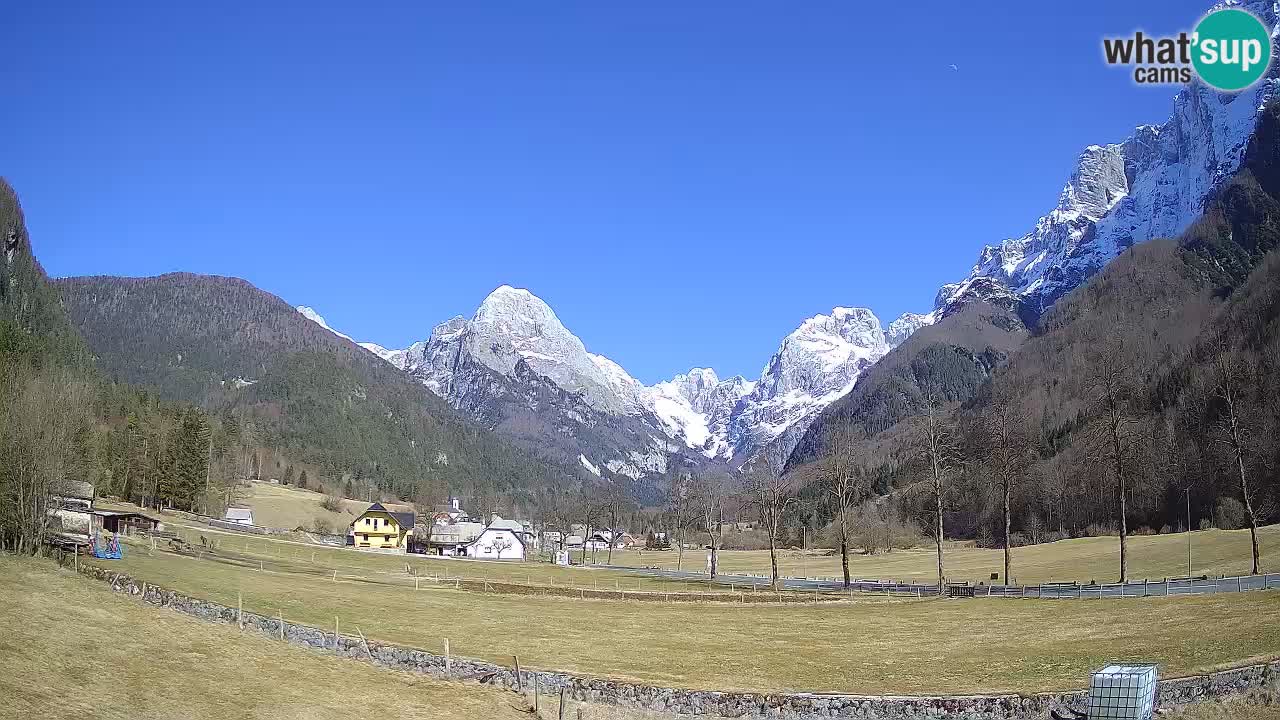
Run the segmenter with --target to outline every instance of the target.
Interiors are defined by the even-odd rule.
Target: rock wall
[[[542,693],[555,696],[564,687],[570,700],[692,715],[715,715],[733,718],[782,718],[794,720],[840,717],[867,720],[900,720],[908,718],[951,718],[967,720],[997,720],[1047,717],[1052,706],[1067,704],[1083,708],[1086,692],[952,696],[873,696],[809,693],[760,694],[693,690],[653,686],[553,672],[523,670],[518,681],[514,669],[486,662],[454,658],[447,662],[444,656],[346,635],[257,614],[190,597],[88,564],[80,566],[80,573],[107,582],[114,591],[140,597],[143,601],[213,622],[241,624],[243,628],[298,645],[399,670],[504,687],[531,691],[536,682]],[[1159,682],[1158,705],[1168,707],[1209,699],[1219,699],[1270,685],[1280,680],[1280,660],[1207,675],[1163,680]]]

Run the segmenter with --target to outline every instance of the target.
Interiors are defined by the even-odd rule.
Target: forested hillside
[[[183,274],[149,278],[84,277],[56,281],[71,320],[85,338],[101,369],[115,380],[152,389],[165,399],[196,404],[238,427],[239,442],[250,448],[270,448],[294,462],[317,467],[328,482],[353,477],[406,499],[447,492],[517,492],[555,483],[577,471],[557,472],[546,463],[503,443],[486,431],[461,419],[435,395],[365,350],[306,319],[286,303],[240,279]],[[250,456],[245,472],[253,474],[257,460]]]
[[[995,351],[979,372],[919,372],[920,363],[930,367],[924,347],[904,345],[885,359],[849,397],[826,412],[791,458],[792,469],[821,479],[837,455],[853,459],[863,483],[927,527],[934,526],[935,486],[941,486],[946,535],[1004,541],[1006,502],[1013,543],[1071,534],[1173,528],[1184,524],[1189,499],[1192,524],[1244,527],[1275,520],[1280,450],[1280,260],[1275,253],[1280,233],[1280,110],[1273,106],[1263,113],[1241,170],[1210,197],[1203,216],[1178,241],[1158,240],[1130,248],[1086,284],[1058,302],[1024,343],[1013,333],[1003,363]],[[952,317],[930,329],[943,338],[954,332]]]

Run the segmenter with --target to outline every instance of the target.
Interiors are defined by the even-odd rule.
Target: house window
[[[368,542],[368,535],[366,534],[362,534],[361,538],[363,542]]]

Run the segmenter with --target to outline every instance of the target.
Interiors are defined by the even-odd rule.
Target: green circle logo
[[[1260,20],[1250,13],[1239,9],[1222,9],[1206,15],[1196,27],[1193,42],[1192,62],[1200,79],[1213,88],[1228,92],[1241,90],[1257,82],[1266,72],[1271,62],[1272,46],[1268,30]]]

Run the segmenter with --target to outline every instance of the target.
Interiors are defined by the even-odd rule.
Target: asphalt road
[[[984,585],[973,586],[974,596],[1057,599],[1082,599],[1204,594],[1270,589],[1280,589],[1280,574],[1218,578],[1175,578],[1114,584],[1087,585],[1052,583],[1022,586]],[[936,584],[918,584],[890,581],[858,579],[852,582],[852,589],[859,592],[898,595],[933,596],[939,594]],[[844,591],[842,581],[822,578],[783,578],[783,587],[789,590],[812,591]],[[770,584],[769,577],[735,574],[719,574],[715,580],[718,584],[739,589],[767,590]],[[619,570],[628,570],[638,574],[675,580],[706,581],[708,575],[704,572],[633,568],[615,568]]]

